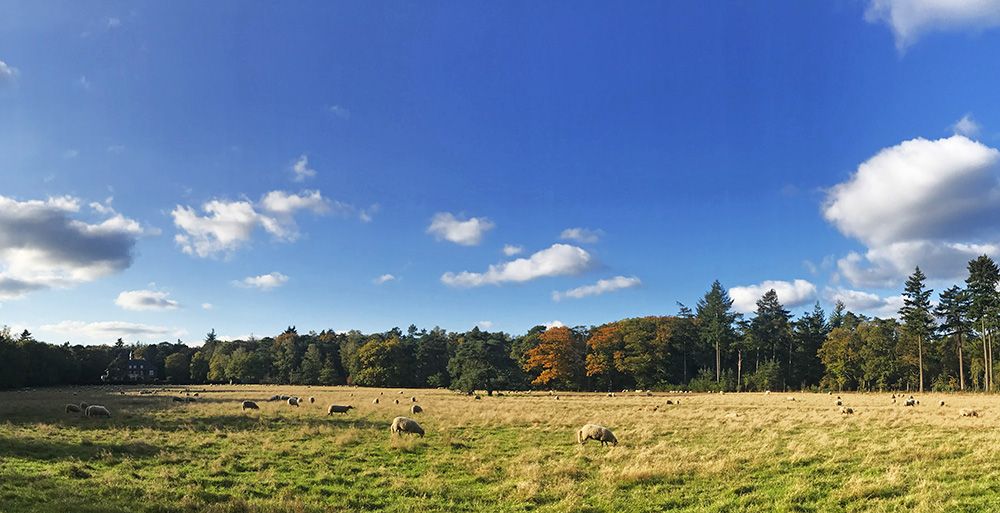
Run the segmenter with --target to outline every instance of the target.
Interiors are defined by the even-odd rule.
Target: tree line
[[[467,392],[540,388],[603,391],[626,389],[687,389],[695,391],[750,391],[807,389],[844,390],[994,390],[993,344],[1000,319],[1000,267],[986,255],[970,261],[964,286],[955,285],[940,292],[935,306],[919,266],[904,284],[902,308],[891,318],[870,317],[848,311],[839,301],[828,316],[817,302],[812,310],[794,318],[771,289],[761,297],[750,315],[737,314],[725,288],[716,280],[693,309],[679,303],[677,314],[623,319],[598,326],[558,327],[536,326],[520,336],[474,328],[466,332],[447,332],[442,329],[395,328],[384,333],[336,332],[329,330],[299,334],[294,326],[276,336],[227,341],[210,332],[200,346],[188,346],[182,341],[126,345],[120,338],[113,346],[53,345],[35,340],[28,330],[14,336],[7,327],[0,331],[0,388],[99,383],[103,380],[123,381],[129,358],[142,359],[159,381],[172,384],[249,383],[399,387],[446,387]]]

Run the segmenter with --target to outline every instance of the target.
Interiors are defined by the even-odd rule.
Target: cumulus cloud
[[[893,317],[897,316],[899,310],[903,305],[903,299],[901,295],[896,295],[884,298],[874,293],[842,288],[833,288],[827,287],[824,292],[825,299],[831,303],[842,302],[848,311],[870,315],[883,318]]]
[[[560,301],[567,298],[579,299],[591,296],[601,295],[607,293],[640,286],[642,281],[636,277],[617,276],[609,279],[602,279],[593,284],[575,288],[561,292],[552,292],[552,299],[555,301]]]
[[[998,182],[1000,151],[959,135],[937,140],[913,139],[883,150],[860,165],[849,180],[830,189],[823,207],[823,216],[846,235],[862,242],[868,249],[863,253],[853,252],[837,261],[838,272],[856,286],[889,286],[919,265],[931,278],[953,278],[958,276],[968,260],[980,254],[996,254],[1000,229],[993,220],[1000,214],[1000,186]]]
[[[568,228],[562,231],[559,237],[564,240],[570,240],[582,243],[597,243],[604,234],[603,230],[597,229],[596,230],[587,228],[576,227],[574,228]]]
[[[274,272],[262,275],[247,277],[242,280],[233,281],[233,285],[244,288],[255,288],[261,290],[270,290],[284,285],[289,279],[287,276],[279,272]]]
[[[974,119],[971,114],[966,114],[952,125],[952,129],[955,134],[969,137],[973,137],[979,133],[981,127]]]
[[[913,44],[925,33],[933,31],[982,30],[1000,25],[1000,0],[871,0],[865,14],[865,19],[872,23],[885,23],[893,32],[897,49],[901,51]]]
[[[396,280],[397,279],[394,275],[386,273],[378,277],[373,280],[376,285],[381,285],[390,281]]]
[[[80,200],[72,196],[52,197],[45,200],[20,201],[0,195],[0,300],[19,297],[30,291],[56,287],[66,287],[95,280],[127,269],[132,264],[134,247],[139,237],[151,233],[137,222],[111,210],[105,211],[101,221],[89,222],[77,218],[80,210]]]
[[[524,248],[521,246],[508,244],[503,247],[502,251],[503,251],[504,255],[509,256],[514,256],[523,252]]]
[[[491,329],[494,325],[495,324],[491,321],[487,320],[482,320],[484,321],[479,321],[476,326],[480,328],[482,330],[487,330]]]
[[[756,311],[756,302],[767,292],[773,289],[777,294],[779,301],[787,308],[792,308],[804,305],[816,299],[816,286],[809,281],[801,279],[797,279],[791,282],[779,280],[766,280],[759,284],[733,287],[728,292],[733,302],[733,307],[737,312],[747,313]]]
[[[537,252],[526,258],[521,258],[500,264],[492,265],[484,272],[476,273],[465,271],[456,274],[449,272],[442,275],[441,281],[447,285],[455,287],[474,287],[491,284],[496,285],[512,282],[524,282],[544,277],[578,274],[589,269],[594,263],[591,255],[580,247],[563,244],[555,244],[548,248]]]
[[[1,59],[0,61],[0,86],[13,83],[17,77],[19,73],[17,69],[9,65]]]
[[[306,179],[315,177],[317,173],[315,169],[309,167],[308,158],[307,154],[302,154],[292,166],[293,177],[293,181],[298,182],[306,181]]]
[[[143,311],[154,310],[172,310],[176,309],[180,306],[178,302],[168,298],[168,292],[148,290],[134,290],[132,291],[124,291],[119,294],[115,302],[120,307],[127,310]]]
[[[464,220],[460,219],[448,212],[441,212],[434,215],[430,224],[426,231],[439,240],[446,240],[460,245],[473,246],[480,243],[484,234],[495,227],[494,223],[485,217],[480,218],[474,217]]]
[[[249,243],[255,230],[260,227],[278,240],[293,241],[299,236],[295,215],[301,211],[309,211],[315,214],[323,214],[334,208],[341,210],[350,206],[336,202],[332,202],[323,197],[320,192],[307,190],[297,194],[280,191],[269,191],[256,205],[247,200],[230,201],[215,199],[202,205],[203,216],[192,207],[178,205],[171,213],[176,227],[183,231],[175,236],[175,241],[185,253],[202,257],[230,253]]]
[[[41,329],[48,331],[69,335],[80,335],[93,340],[102,340],[110,342],[118,338],[128,339],[143,338],[147,340],[162,339],[168,337],[181,337],[187,333],[183,330],[153,325],[119,321],[108,321],[92,322],[70,321],[66,320],[55,324],[42,325]]]
[[[558,320],[555,320],[542,324],[548,329],[563,327],[567,326],[562,322]]]

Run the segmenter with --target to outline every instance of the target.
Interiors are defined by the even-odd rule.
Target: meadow
[[[840,394],[854,415],[843,415],[827,393],[755,394],[603,394],[560,392],[483,396],[480,400],[450,391],[249,385],[157,388],[74,387],[0,392],[0,512],[84,512],[471,511],[677,511],[681,512],[996,511],[1000,504],[1000,398],[981,395],[918,395],[920,406],[893,405],[889,394]],[[611,427],[621,442],[617,447],[575,443],[575,430],[588,421]],[[428,434],[424,437],[390,435],[389,424],[398,414],[417,418]],[[114,416],[108,420],[64,413],[66,403],[106,404]],[[298,408],[265,400],[276,393],[317,399]],[[349,414],[326,416],[327,404],[354,404]],[[241,412],[240,400],[257,400],[261,410]],[[196,393],[195,403],[174,403],[170,397]],[[425,412],[409,415],[410,397],[415,396]],[[959,408],[976,408],[980,417],[959,417]]]

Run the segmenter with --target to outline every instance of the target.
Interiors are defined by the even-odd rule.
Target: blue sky
[[[675,313],[677,301],[692,305],[719,278],[744,310],[768,287],[796,311],[841,299],[856,311],[885,315],[895,308],[904,275],[921,264],[937,289],[961,279],[964,262],[979,253],[1000,254],[997,103],[1000,2],[876,1],[772,2],[637,2],[613,6],[596,2],[300,3],[278,6],[262,2],[2,2],[0,9],[0,321],[52,342],[200,340],[210,328],[228,337],[273,335],[285,328],[378,331],[410,325],[465,330],[477,324],[516,333],[541,323],[596,324],[628,316]]]

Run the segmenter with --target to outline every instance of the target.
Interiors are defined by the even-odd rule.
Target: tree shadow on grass
[[[107,453],[115,457],[147,458],[156,455],[160,450],[156,447],[141,441],[131,441],[119,443],[84,442],[70,442],[42,439],[0,436],[0,460],[9,457],[49,461],[56,461],[73,459],[86,460],[102,457]]]

